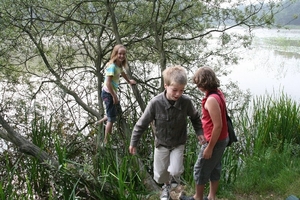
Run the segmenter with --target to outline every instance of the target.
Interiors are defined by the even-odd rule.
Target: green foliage
[[[182,177],[185,183],[186,182],[188,184],[194,183],[193,173],[194,169],[194,165],[198,157],[199,149],[200,151],[200,146],[198,142],[198,138],[197,138],[195,133],[191,130],[190,129],[190,133],[188,135],[188,139],[186,145],[185,153],[184,158],[184,172]],[[189,128],[192,129],[192,126]]]
[[[10,199],[19,198],[31,199],[35,196],[46,196],[51,199],[59,198],[63,199],[86,198],[84,187],[89,190],[89,196],[96,199],[140,199],[157,194],[147,191],[142,183],[148,175],[144,169],[151,173],[152,162],[149,162],[152,150],[153,138],[149,132],[142,141],[146,148],[136,156],[128,155],[129,138],[125,139],[124,144],[117,144],[118,149],[106,148],[100,148],[87,151],[83,154],[76,154],[75,147],[78,142],[82,149],[91,147],[89,141],[89,136],[77,135],[76,140],[72,140],[58,131],[52,131],[49,125],[53,122],[48,122],[42,119],[34,119],[32,137],[33,142],[45,150],[55,147],[53,152],[61,163],[59,169],[46,168],[44,164],[40,163],[34,158],[27,158],[14,153],[19,158],[15,159],[7,152],[2,154],[4,170],[0,184],[0,199]],[[257,98],[253,103],[252,111],[247,110],[235,121],[239,138],[239,142],[226,149],[223,159],[223,173],[219,192],[219,196],[231,196],[237,194],[263,194],[271,192],[275,195],[288,195],[288,192],[298,195],[295,191],[297,187],[292,187],[291,183],[300,184],[296,181],[300,177],[299,164],[300,146],[298,137],[290,123],[294,126],[299,125],[299,105],[283,95],[278,98],[264,97]],[[186,145],[183,180],[189,187],[188,192],[193,193],[194,184],[193,177],[193,166],[197,158],[199,150],[196,137],[191,130],[187,145]],[[122,135],[114,134],[113,141],[120,141]],[[138,159],[145,160],[148,164],[142,166]],[[293,122],[288,122],[282,119],[282,115]],[[273,126],[272,131],[279,134],[267,134]]]
[[[1,100],[1,114],[10,120],[11,126],[59,162],[59,169],[53,169],[46,163],[40,163],[34,158],[21,155],[15,146],[9,146],[9,150],[1,154],[1,165],[5,172],[1,173],[0,194],[1,199],[31,199],[35,195],[40,198],[59,199],[91,198],[98,199],[140,199],[145,196],[144,179],[142,172],[152,173],[153,136],[150,130],[145,133],[140,144],[139,157],[128,156],[128,143],[130,132],[140,113],[144,109],[143,105],[162,90],[161,71],[171,64],[182,64],[190,76],[197,67],[205,64],[217,69],[220,75],[227,75],[226,66],[239,61],[238,47],[249,47],[252,41],[252,33],[242,34],[229,30],[237,26],[245,26],[250,30],[255,27],[270,26],[273,22],[274,14],[282,8],[267,3],[270,10],[262,12],[262,6],[251,4],[240,9],[240,2],[233,2],[230,7],[223,6],[224,1],[205,2],[196,0],[182,1],[78,1],[64,0],[42,1],[2,0],[0,16],[0,74],[3,98]],[[100,95],[105,67],[113,46],[117,43],[122,43],[128,48],[129,71],[139,84],[133,87],[134,95],[121,83],[119,94],[124,111],[124,124],[119,122],[112,140],[118,144],[118,150],[100,149],[99,144],[104,130],[91,125],[95,120],[101,118],[104,112]],[[241,133],[241,141],[238,146],[227,150],[224,157],[224,178],[221,186],[235,182],[243,166],[245,158],[253,155],[252,147],[257,145],[253,139]],[[185,163],[186,171],[183,176],[186,183],[192,183],[192,167],[197,155],[197,139],[190,133],[186,152]],[[236,84],[228,85],[228,99],[234,112],[241,110],[249,98],[249,94],[242,93]],[[284,150],[284,145],[281,141],[282,133],[276,134],[278,145],[269,138],[264,138],[260,145],[269,140],[277,150]],[[198,97],[193,86],[188,85],[185,92],[198,102]],[[245,133],[249,130],[258,132],[254,127],[249,128],[244,120],[245,127],[239,128]],[[145,165],[140,166],[141,159]],[[296,147],[293,152],[298,152]]]
[[[70,140],[71,137],[61,135],[60,131],[53,131],[50,126],[52,122],[41,119],[34,119],[32,137],[33,142],[41,148],[51,153],[56,154],[60,164],[59,169],[48,168],[46,163],[40,163],[34,158],[21,156],[17,153],[12,156],[5,152],[1,157],[7,159],[3,164],[4,169],[0,183],[0,193],[1,199],[21,199],[20,197],[27,199],[33,199],[35,195],[41,198],[46,197],[50,199],[65,199],[88,198],[113,200],[126,199],[139,200],[143,196],[147,195],[145,192],[144,184],[141,184],[144,178],[142,175],[142,170],[136,156],[130,156],[127,149],[130,144],[126,143],[126,147],[119,145],[117,151],[108,147],[90,151],[88,151],[84,154],[78,154],[74,149],[78,143],[82,149],[88,149],[91,147],[89,141],[83,136],[78,134],[75,140]],[[116,141],[121,139],[118,135],[114,135]],[[48,150],[54,148],[55,151],[51,152]],[[15,163],[15,156],[19,156]],[[88,195],[85,189],[90,190]],[[80,143],[81,140],[86,142]]]
[[[1,58],[1,66],[5,66],[5,70],[1,70],[2,77],[12,76],[13,80],[29,75],[25,82],[31,90],[26,94],[33,99],[45,98],[44,93],[53,95],[58,98],[64,99],[62,107],[70,120],[76,112],[75,120],[82,117],[77,114],[83,111],[72,112],[74,102],[92,119],[90,121],[103,116],[103,110],[101,98],[96,99],[93,95],[99,95],[102,85],[105,66],[108,60],[113,46],[117,43],[123,43],[128,49],[128,59],[130,63],[130,72],[139,83],[137,87],[141,97],[153,96],[163,89],[161,79],[161,71],[171,64],[182,64],[190,74],[199,66],[206,64],[212,67],[221,67],[226,74],[226,65],[237,62],[239,58],[238,52],[233,51],[241,46],[247,47],[251,42],[251,34],[240,34],[234,31],[230,32],[228,30],[237,26],[243,25],[252,27],[265,25],[272,12],[257,16],[261,9],[255,5],[249,5],[243,10],[236,8],[240,3],[233,2],[230,9],[222,7],[223,1],[205,2],[195,0],[183,1],[134,1],[114,2],[100,1],[94,2],[61,0],[45,1],[28,1],[14,0],[14,7],[9,0],[1,0],[1,6]],[[130,100],[125,106],[129,107],[135,107]],[[54,86],[59,87],[60,91],[52,90]],[[84,128],[88,122],[78,128]],[[52,105],[56,108],[62,105]],[[85,85],[80,81],[84,79]],[[120,92],[123,98],[122,88]],[[62,116],[66,116],[63,112]]]
[[[243,160],[245,163],[243,168],[235,185],[236,190],[242,193],[256,193],[261,194],[270,191],[276,192],[277,195],[281,195],[285,193],[289,188],[291,183],[300,176],[300,172],[298,168],[300,161],[299,159],[294,159],[294,155],[292,155],[289,145],[287,145],[283,152],[279,153],[277,150],[272,147],[266,150],[264,154],[261,153],[260,155],[256,154]]]
[[[285,143],[291,143],[300,144],[300,135],[299,137],[300,126],[299,107],[296,102],[293,101],[283,94],[278,98],[275,102],[273,97],[268,98],[260,98],[254,103],[253,108],[253,112],[254,114],[252,123],[255,124],[254,134],[256,134],[256,140],[254,148],[258,145],[258,149],[264,150],[264,147],[272,146],[279,149],[279,150],[283,148]]]
[[[294,58],[299,59],[300,57],[299,52],[298,54],[298,49],[300,46],[300,44],[299,39],[291,38],[277,37],[273,38],[271,37],[267,37],[262,40],[263,42],[267,47],[267,48],[276,49],[275,51],[275,55],[276,54],[283,56],[287,58]],[[297,27],[294,27],[292,28],[297,29]]]
[[[235,182],[238,177],[238,173],[240,168],[239,158],[239,154],[237,152],[236,144],[233,144],[232,147],[226,149],[224,153],[222,161],[223,169],[222,168],[223,172],[222,182],[225,184],[231,184]]]
[[[299,155],[300,140],[299,139],[299,129],[300,125],[299,104],[293,101],[282,93],[279,97],[267,96],[257,97],[253,102],[252,109],[245,112],[239,120],[242,132],[239,133],[241,143],[239,149],[239,168],[235,183],[235,190],[239,193],[254,193],[261,194],[271,192],[277,195],[289,195],[288,191],[296,193],[297,191],[291,187],[300,176],[299,166],[300,160],[296,155]]]
[[[276,38],[266,38],[264,42],[269,45],[277,46],[280,47],[284,48],[289,47],[300,47],[300,41],[295,39],[289,38],[282,38],[278,37]]]

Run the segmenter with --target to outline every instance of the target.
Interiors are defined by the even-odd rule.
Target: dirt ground
[[[179,200],[180,195],[181,195],[184,190],[185,187],[182,185],[180,185],[175,188],[176,189],[171,190],[170,195],[172,199],[173,200]]]
[[[272,194],[260,195],[250,195],[246,194],[242,195],[238,194],[240,195],[236,195],[235,198],[229,200],[232,200],[265,200],[269,199],[270,200],[284,200],[288,197],[279,197]],[[179,200],[180,195],[185,193],[185,186],[181,185],[180,185],[173,189],[171,190],[170,195],[172,199],[173,200]],[[217,198],[217,200],[228,200],[230,199],[222,198]]]

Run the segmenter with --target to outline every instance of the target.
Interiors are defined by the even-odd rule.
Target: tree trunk
[[[0,123],[2,126],[6,131],[0,130],[0,137],[6,140],[11,142],[17,146],[21,152],[32,156],[36,158],[42,163],[47,163],[55,167],[56,168],[58,168],[59,164],[59,163],[44,151],[40,149],[40,148],[24,138],[23,136],[16,132],[9,126],[8,122],[4,119],[2,115],[0,115]]]

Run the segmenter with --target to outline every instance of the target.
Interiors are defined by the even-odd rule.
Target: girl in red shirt
[[[224,96],[221,90],[219,90],[220,82],[211,68],[207,67],[201,67],[196,72],[193,78],[193,81],[201,92],[205,93],[205,97],[202,101],[202,118],[201,118],[204,135],[206,142],[202,143],[201,149],[194,167],[194,177],[196,185],[196,193],[191,197],[181,196],[180,200],[215,200],[221,174],[222,165],[221,164],[222,157],[228,142],[228,130],[226,116],[226,105]],[[203,197],[205,186],[209,181],[210,185],[210,190],[207,197]]]

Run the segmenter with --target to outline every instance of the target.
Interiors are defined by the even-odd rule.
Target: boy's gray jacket
[[[179,145],[185,144],[187,139],[187,118],[189,117],[192,123],[194,129],[197,135],[203,134],[202,126],[199,112],[195,108],[190,98],[186,95],[182,95],[176,102],[173,106],[169,103],[165,96],[165,92],[163,92],[151,99],[146,108],[140,119],[139,119],[134,127],[131,138],[130,146],[136,147],[143,133],[148,127],[151,122],[153,122],[155,127],[155,147],[162,146],[169,148],[177,147]]]

